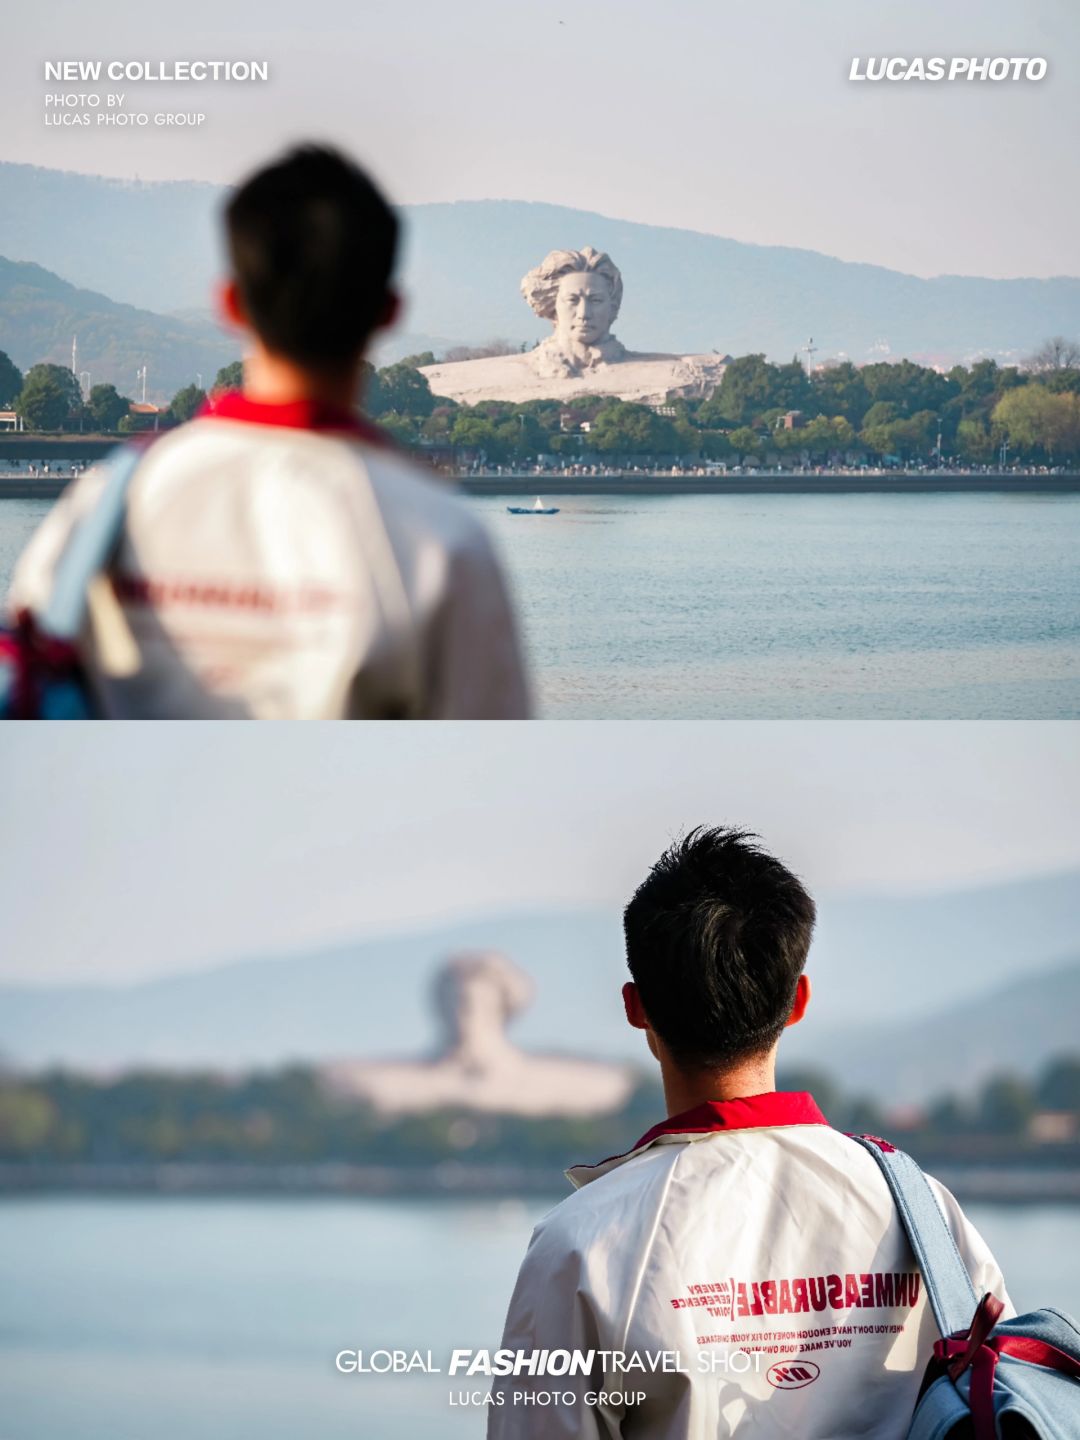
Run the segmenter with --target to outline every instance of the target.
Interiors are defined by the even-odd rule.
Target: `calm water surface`
[[[563,497],[554,517],[510,517],[503,498],[470,499],[495,535],[513,580],[544,718],[1076,718],[1080,708],[1080,496],[949,495]],[[50,502],[0,500],[0,588],[5,588],[13,561]]]
[[[54,502],[46,500],[0,498],[0,596],[6,594],[12,571],[19,554],[35,529]]]
[[[777,496],[559,498],[561,513],[553,517],[509,516],[505,499],[484,497],[470,501],[494,530],[515,584],[545,717],[644,718],[1072,718],[1080,712],[1080,497],[989,495]]]
[[[515,1201],[474,1202],[71,1197],[0,1200],[0,1435],[5,1440],[186,1440],[201,1434],[217,1440],[428,1440],[483,1435],[480,1413],[448,1409],[448,1378],[345,1376],[334,1371],[334,1355],[343,1348],[431,1348],[438,1364],[451,1347],[495,1347],[509,1292],[532,1225],[548,1205]],[[1045,1303],[1080,1313],[1080,1208],[975,1206],[969,1213],[995,1251],[1020,1311]]]

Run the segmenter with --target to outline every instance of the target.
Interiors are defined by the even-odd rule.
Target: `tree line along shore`
[[[436,362],[433,351],[415,355],[380,369],[366,366],[364,410],[400,442],[453,467],[514,466],[546,457],[560,464],[709,463],[750,466],[757,464],[1011,465],[1070,466],[1080,461],[1080,346],[1055,336],[1021,367],[986,359],[942,371],[906,360],[856,366],[847,360],[808,371],[797,358],[779,365],[753,353],[730,361],[714,393],[701,399],[671,397],[662,405],[643,405],[602,396],[511,403],[486,400],[466,406],[433,394],[421,368]],[[123,435],[178,425],[193,417],[208,396],[196,383],[184,387],[164,406],[132,401],[110,385],[94,385],[85,397],[73,372],[61,366],[39,363],[24,374],[0,351],[0,410],[13,411],[25,433],[42,436]],[[239,384],[240,361],[220,369],[209,391]],[[489,349],[453,352],[460,360],[494,352]]]
[[[231,1176],[257,1188],[261,1174],[272,1189],[292,1167],[313,1167],[310,1185],[326,1184],[334,1166],[352,1167],[364,1184],[423,1189],[441,1184],[432,1173],[502,1174],[507,1185],[558,1178],[569,1164],[627,1150],[665,1111],[658,1083],[643,1076],[619,1111],[588,1117],[531,1117],[451,1109],[389,1116],[356,1099],[346,1099],[325,1084],[318,1066],[292,1066],[240,1075],[141,1068],[108,1080],[59,1069],[0,1078],[0,1189],[19,1189],[37,1181],[92,1186],[126,1175],[145,1189],[161,1165],[188,1166],[207,1186],[229,1185]],[[998,1177],[996,1190],[1022,1199],[1033,1187],[1015,1176],[1040,1177],[1039,1194],[1080,1197],[1080,1053],[1051,1059],[1033,1079],[1002,1072],[991,1076],[971,1095],[942,1094],[924,1106],[884,1106],[865,1096],[848,1094],[820,1071],[782,1070],[779,1088],[811,1091],[832,1124],[845,1132],[883,1134],[931,1167]]]

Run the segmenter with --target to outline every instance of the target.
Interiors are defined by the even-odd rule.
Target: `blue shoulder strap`
[[[941,1209],[921,1169],[909,1155],[898,1149],[884,1149],[870,1137],[851,1136],[872,1155],[882,1172],[899,1212],[904,1228],[921,1270],[929,1299],[940,1333],[944,1337],[969,1329],[978,1301],[972,1282]]]
[[[123,523],[128,485],[141,457],[141,450],[129,445],[112,450],[101,464],[106,473],[103,490],[92,508],[77,522],[55,566],[51,594],[38,620],[41,630],[55,638],[74,642],[81,632],[86,612],[88,590],[96,574],[106,567],[119,538]]]

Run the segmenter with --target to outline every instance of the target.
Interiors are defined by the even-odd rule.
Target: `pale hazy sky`
[[[112,175],[228,181],[282,143],[304,135],[331,138],[361,154],[403,203],[493,197],[550,201],[649,223],[687,227],[761,243],[797,245],[922,274],[1075,275],[1080,196],[1074,151],[1080,127],[1080,4],[1068,0],[674,0],[662,7],[639,0],[454,0],[186,0],[182,6],[148,6],[141,0],[44,0],[7,13],[0,56],[0,129],[3,159]],[[139,134],[44,126],[45,59],[268,59],[273,71],[269,86],[148,87],[147,104],[205,109],[211,118],[202,130]],[[1051,69],[1042,83],[853,85],[846,77],[855,56],[1043,56]]]
[[[925,893],[1080,867],[1080,756],[1075,725],[1047,723],[590,723],[340,726],[99,726],[14,728],[0,751],[0,913],[3,917],[0,978],[134,978],[371,933],[417,928],[430,921],[545,904],[615,904],[624,900],[671,837],[696,823],[745,823],[822,893]]]

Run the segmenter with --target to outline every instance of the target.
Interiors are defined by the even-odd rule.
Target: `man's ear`
[[[649,1022],[644,1010],[639,991],[635,983],[631,981],[623,985],[622,993],[626,1018],[631,1026],[638,1029],[650,1029]]]
[[[217,308],[220,318],[231,328],[248,329],[249,324],[243,303],[235,280],[229,279],[220,283],[216,294]]]
[[[803,1018],[811,997],[812,987],[808,975],[801,974],[797,982],[795,997],[791,1011],[785,1025],[789,1027],[800,1022]]]
[[[402,299],[399,293],[393,290],[388,290],[382,307],[376,319],[374,329],[379,330],[387,329],[395,325],[400,317],[403,307]]]

